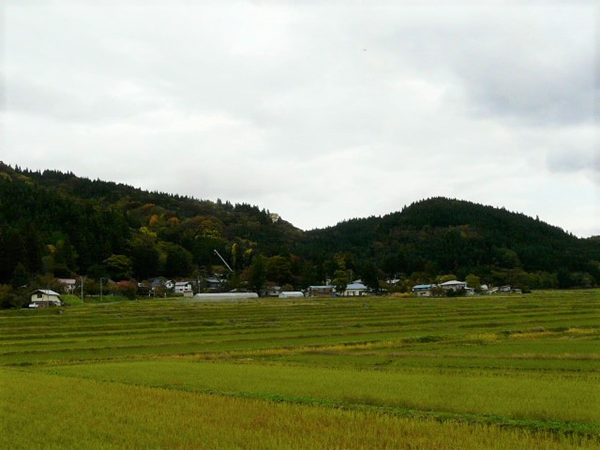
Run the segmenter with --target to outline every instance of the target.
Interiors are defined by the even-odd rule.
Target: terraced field
[[[600,291],[542,292],[519,296],[442,299],[401,299],[387,298],[262,300],[239,302],[201,302],[177,299],[95,304],[35,311],[0,311],[0,416],[7,418],[0,426],[0,448],[445,448],[598,448],[600,444]]]

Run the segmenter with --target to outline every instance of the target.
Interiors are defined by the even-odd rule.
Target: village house
[[[445,290],[452,290],[456,292],[456,291],[463,290],[467,287],[467,283],[455,280],[452,280],[439,284],[439,287]]]
[[[193,297],[193,287],[191,282],[187,281],[183,281],[181,282],[175,282],[174,285],[174,292],[177,294],[181,294],[185,297]]]
[[[340,294],[345,297],[354,296],[360,296],[364,295],[368,292],[368,288],[359,280],[347,285],[345,290]]]
[[[417,285],[413,286],[412,291],[414,295],[422,297],[428,297],[432,296],[432,289],[438,286],[435,284],[420,284],[422,285]]]
[[[224,285],[224,281],[222,278],[215,276],[211,277],[209,277],[205,278],[205,281],[207,290],[212,291],[216,291],[221,290],[223,283]]]
[[[435,295],[435,289],[440,289],[444,291],[452,291],[453,293],[465,291],[464,292],[465,295],[474,295],[475,291],[473,288],[468,287],[466,282],[459,281],[455,280],[451,280],[440,284],[425,284],[417,285],[413,286],[412,291],[414,295],[422,297],[429,297]],[[437,295],[440,295],[438,291]]]
[[[63,285],[64,289],[67,293],[68,294],[73,294],[76,288],[77,283],[76,279],[66,278],[58,278],[57,281]]]
[[[459,281],[455,280],[450,281],[446,282],[439,285],[441,288],[447,291],[450,290],[457,292],[464,291],[464,295],[470,296],[475,294],[475,289],[468,286],[466,282]]]
[[[39,307],[43,308],[51,306],[61,306],[62,302],[60,298],[60,294],[54,291],[48,289],[44,290],[42,289],[38,289],[31,294],[30,301],[31,305],[38,305],[34,307]]]

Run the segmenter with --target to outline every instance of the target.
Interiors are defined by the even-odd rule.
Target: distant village
[[[360,279],[352,281],[342,291],[331,283],[328,279],[326,284],[309,286],[303,290],[287,290],[280,286],[275,285],[265,287],[258,292],[245,291],[236,289],[224,292],[226,278],[215,276],[194,280],[184,280],[176,281],[160,277],[137,283],[136,291],[139,298],[161,298],[174,297],[193,298],[201,300],[238,299],[250,299],[262,297],[287,299],[294,298],[358,297],[365,296],[386,295],[390,294],[385,288],[375,291],[366,286]],[[451,280],[440,283],[414,285],[410,293],[403,293],[402,297],[412,296],[417,297],[452,297],[461,296],[488,295],[499,293],[522,293],[522,291],[509,285],[491,288],[484,284],[477,287],[469,287],[466,281]],[[51,289],[38,289],[31,293],[29,308],[43,308],[53,306],[60,306],[64,304],[63,295],[78,295],[78,290],[82,290],[81,281],[76,279],[58,278],[62,293]],[[130,281],[115,282],[106,279],[106,290],[95,296],[94,300],[102,300],[115,294],[115,288]],[[387,285],[392,286],[400,280],[387,280]]]

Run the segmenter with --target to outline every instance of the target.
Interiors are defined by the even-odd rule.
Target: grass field
[[[600,448],[600,290],[536,292],[530,295],[444,299],[385,298],[261,300],[240,302],[201,302],[179,299],[86,304],[57,309],[0,311],[0,448],[22,449],[221,448],[260,449],[303,448],[519,449]]]

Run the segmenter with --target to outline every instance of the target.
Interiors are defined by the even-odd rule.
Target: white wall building
[[[192,297],[193,295],[193,290],[192,283],[190,282],[176,282],[174,288],[174,292],[177,294],[181,294],[185,297]]]

